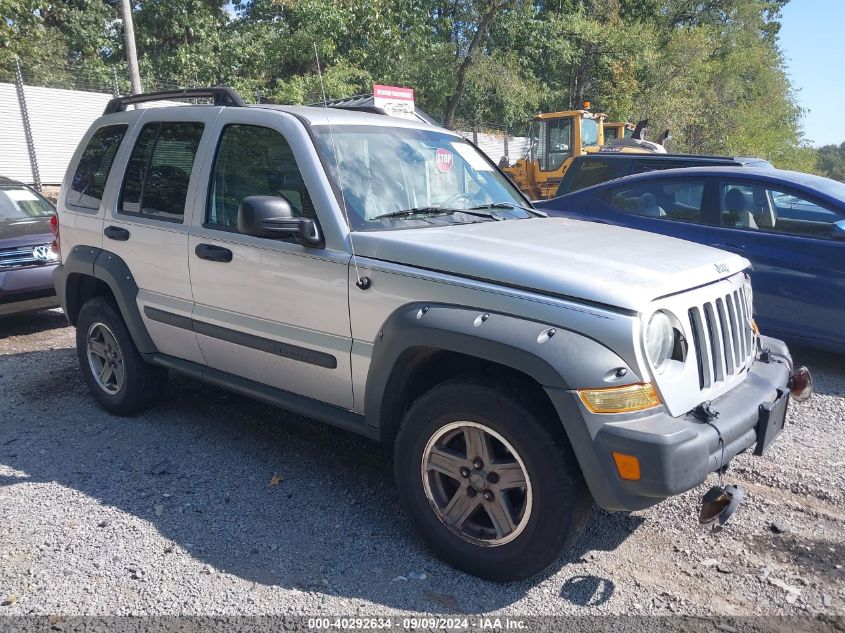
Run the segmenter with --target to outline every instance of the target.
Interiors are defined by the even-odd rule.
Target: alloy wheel
[[[482,424],[468,421],[459,421],[444,426],[431,437],[423,452],[421,473],[426,497],[434,512],[446,527],[466,541],[480,546],[498,546],[512,541],[523,531],[530,517],[533,500],[531,482],[523,461],[509,442],[497,432]]]
[[[97,384],[102,390],[111,395],[117,394],[123,386],[125,379],[125,369],[123,356],[120,347],[114,334],[110,328],[101,322],[95,322],[90,326],[86,338],[86,348],[89,367]]]

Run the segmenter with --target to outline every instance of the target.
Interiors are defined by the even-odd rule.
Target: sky
[[[845,62],[845,34],[842,29],[845,22],[845,0],[791,0],[783,10],[781,22],[780,41],[800,105],[807,110],[804,119],[804,132],[807,139],[815,146],[845,143],[845,84],[840,75]]]

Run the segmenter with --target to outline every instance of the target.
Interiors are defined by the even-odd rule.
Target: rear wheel
[[[592,501],[570,449],[549,432],[539,417],[518,401],[489,386],[464,382],[449,382],[436,387],[417,400],[407,414],[400,429],[395,448],[395,470],[399,492],[413,522],[433,549],[451,565],[483,578],[502,581],[532,576],[550,564],[577,539],[589,514]]]
[[[145,362],[135,346],[121,316],[113,303],[102,297],[95,297],[84,304],[78,316],[76,335],[77,353],[84,378],[92,394],[103,408],[116,415],[132,415],[148,408],[159,400],[165,388],[167,373],[165,369],[153,366]]]

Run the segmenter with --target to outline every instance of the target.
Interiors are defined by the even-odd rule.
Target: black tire
[[[101,406],[110,413],[120,416],[130,416],[149,408],[158,402],[164,393],[167,377],[167,370],[145,362],[136,347],[118,310],[112,302],[104,297],[96,297],[87,301],[81,308],[76,325],[76,346],[81,371],[91,393]],[[119,385],[115,384],[112,394],[95,379],[93,365],[88,352],[88,339],[91,328],[105,326],[116,342],[117,352],[122,360],[123,379]]]
[[[502,390],[468,381],[446,382],[435,387],[415,401],[402,422],[394,448],[394,465],[399,494],[413,524],[434,551],[449,564],[461,570],[488,580],[508,581],[529,577],[546,568],[577,540],[591,511],[592,499],[567,441],[554,436],[536,413],[516,399],[503,394]],[[532,502],[527,517],[523,505],[521,530],[513,529],[512,540],[491,546],[472,542],[445,524],[438,514],[437,501],[430,501],[426,491],[434,489],[423,474],[423,459],[430,441],[458,423],[465,421],[487,427],[505,439],[517,453],[530,482]],[[464,449],[468,459],[471,450]],[[478,517],[483,521],[484,515],[472,514]],[[560,424],[558,419],[548,423]]]

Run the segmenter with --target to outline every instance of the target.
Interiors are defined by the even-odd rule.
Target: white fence
[[[24,97],[29,117],[33,148],[41,183],[47,185],[59,185],[63,179],[65,171],[79,142],[88,128],[102,113],[112,94],[28,86],[23,86]],[[33,184],[36,180],[27,143],[24,122],[15,84],[0,82],[0,175]],[[471,140],[475,137],[478,146],[498,165],[505,152],[505,135],[459,131],[462,136]],[[507,137],[507,152],[511,162],[528,152],[529,139],[525,137]],[[172,102],[158,102],[150,105],[184,105]]]
[[[492,134],[480,132],[475,133],[475,141],[473,132],[461,131],[456,132],[469,140],[473,140],[476,144],[494,163],[499,164],[502,157],[507,154],[510,163],[512,164],[519,158],[527,155],[529,149],[530,141],[529,137],[515,137],[507,136],[507,153],[505,145],[505,134]]]
[[[94,120],[102,114],[106,104],[113,95],[102,93],[24,86],[24,92],[29,118],[35,155],[42,184],[60,184],[72,155],[85,132]],[[31,183],[35,182],[25,135],[23,119],[14,84],[0,83],[0,175]]]

